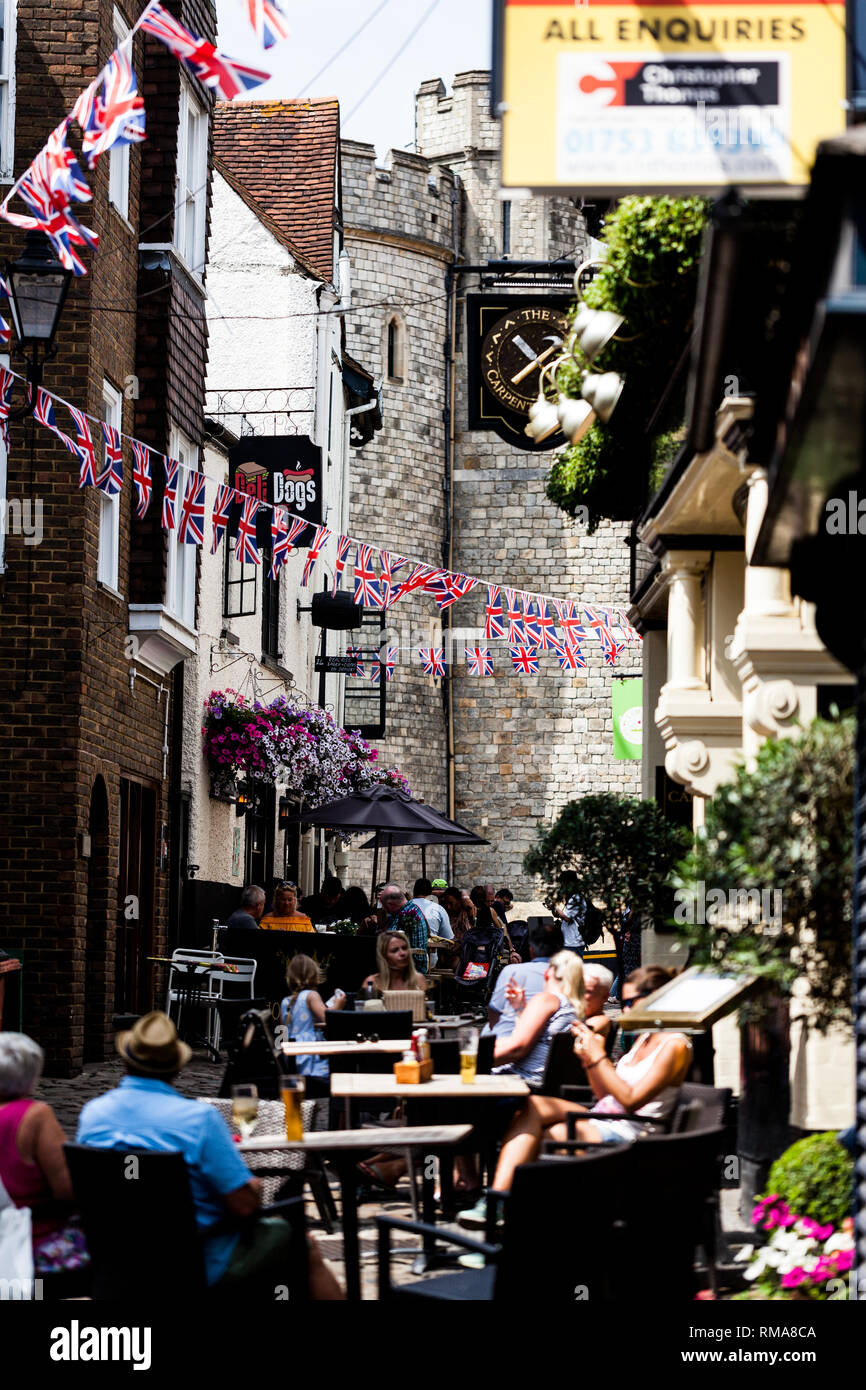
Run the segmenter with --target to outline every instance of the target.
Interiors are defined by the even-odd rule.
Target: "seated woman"
[[[545,1135],[558,1140],[566,1138],[566,1117],[576,1115],[576,1136],[590,1144],[618,1144],[631,1142],[647,1131],[662,1128],[673,1109],[692,1062],[692,1042],[680,1032],[642,1033],[633,1047],[614,1065],[606,1055],[604,1041],[582,1021],[574,1023],[575,1051],[582,1061],[597,1101],[591,1109],[556,1097],[532,1096],[514,1118],[504,1142],[491,1187],[503,1191],[510,1190],[516,1166],[537,1159]],[[630,973],[622,991],[624,1010],[668,982],[676,972],[660,966],[649,966]],[[486,1208],[481,1204],[458,1218],[462,1224],[483,1226]]]
[[[362,888],[356,885],[350,885],[346,890],[340,903],[340,910],[344,918],[349,920],[360,926],[370,915],[371,911],[369,901]]]
[[[315,1024],[325,1022],[325,1006],[315,986],[321,983],[322,977],[319,965],[307,955],[297,954],[290,961],[285,975],[291,992],[281,1001],[281,1021],[287,1027],[289,1041],[312,1043],[320,1040]],[[329,1064],[324,1058],[312,1054],[296,1058],[296,1071],[314,1083],[307,1088],[309,1096],[328,1094]],[[344,995],[335,999],[333,1007],[338,1009],[344,1007],[345,999]]]
[[[298,910],[298,892],[297,885],[291,882],[284,882],[275,891],[272,909],[259,920],[259,929],[272,930],[313,932],[314,927],[309,917]]]
[[[376,955],[378,970],[364,980],[362,988],[372,987],[380,993],[389,990],[416,990],[424,992],[430,987],[425,976],[417,971],[412,958],[410,942],[406,934],[400,931],[379,933],[376,942]]]
[[[44,1058],[41,1047],[25,1034],[0,1031],[0,1179],[15,1206],[31,1208],[34,1266],[36,1276],[83,1268],[90,1262],[83,1234],[72,1214],[73,1188],[63,1149],[66,1137],[50,1106],[31,1097],[40,1076]]]

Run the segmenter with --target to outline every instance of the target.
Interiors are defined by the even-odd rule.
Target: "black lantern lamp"
[[[239,819],[243,817],[252,809],[253,803],[253,799],[249,789],[245,785],[238,789],[236,800],[236,815]]]
[[[55,255],[47,238],[41,232],[29,231],[26,237],[24,250],[16,262],[7,262],[5,271],[9,292],[9,305],[19,347],[26,352],[28,383],[34,388],[41,384],[43,363],[53,355],[55,337],[73,273],[65,269]]]

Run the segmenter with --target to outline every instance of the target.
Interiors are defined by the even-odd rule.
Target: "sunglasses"
[[[621,1008],[623,1011],[630,1008],[641,999],[648,997],[652,991],[644,991],[629,999],[623,999],[621,1003]]]
[[[284,882],[278,885],[278,891],[287,890],[298,891],[297,884],[290,882]]]

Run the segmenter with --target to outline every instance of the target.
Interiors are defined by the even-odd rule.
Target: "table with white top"
[[[360,1302],[361,1292],[357,1202],[357,1177],[356,1162],[358,1154],[375,1150],[421,1150],[421,1154],[446,1150],[462,1142],[471,1132],[471,1124],[404,1126],[396,1128],[318,1131],[305,1134],[301,1140],[288,1140],[280,1134],[266,1134],[251,1137],[239,1145],[241,1153],[257,1153],[279,1150],[328,1154],[338,1171],[340,1183],[347,1300]]]
[[[318,1040],[307,1042],[288,1042],[281,1044],[282,1054],[287,1057],[297,1057],[311,1055],[326,1057],[353,1056],[361,1053],[402,1054],[411,1048],[411,1039],[397,1040],[386,1039],[375,1042],[368,1041],[360,1042],[348,1040],[344,1041],[332,1041]]]

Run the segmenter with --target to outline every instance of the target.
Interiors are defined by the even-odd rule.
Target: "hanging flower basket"
[[[398,770],[377,767],[378,752],[357,733],[342,729],[326,711],[295,706],[283,695],[269,703],[251,702],[231,690],[211,692],[204,704],[203,750],[213,776],[212,787],[224,795],[231,786],[233,795],[238,777],[271,785],[282,784],[288,793],[313,808],[384,782],[409,791],[408,783]]]

